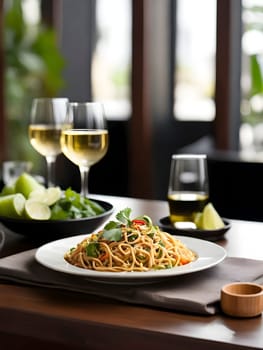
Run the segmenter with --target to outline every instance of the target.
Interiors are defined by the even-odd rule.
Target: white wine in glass
[[[55,185],[55,164],[57,155],[61,153],[60,137],[62,128],[64,124],[68,99],[66,98],[37,98],[33,100],[31,111],[29,130],[29,137],[31,144],[38,153],[45,157],[47,164],[47,184],[49,188]]]
[[[61,136],[61,145],[63,154],[71,161],[79,167],[81,178],[81,195],[88,197],[89,193],[88,188],[88,178],[90,167],[101,160],[105,155],[107,153],[109,140],[108,137],[108,133],[103,105],[97,102],[84,102],[82,103],[75,102],[71,103],[68,103],[67,113],[64,127]]]
[[[207,158],[205,154],[177,154],[172,155],[168,191],[168,201],[170,213],[170,220],[175,227],[182,228],[195,227],[194,223],[197,213],[202,212],[209,199],[209,183],[207,165]]]

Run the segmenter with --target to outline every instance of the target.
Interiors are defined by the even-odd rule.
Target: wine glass
[[[29,138],[32,145],[38,153],[45,157],[47,165],[47,184],[49,188],[55,185],[55,164],[57,155],[61,153],[60,138],[62,126],[64,122],[66,114],[66,108],[68,100],[67,98],[37,98],[33,100],[31,110],[29,130]]]
[[[96,102],[72,102],[67,104],[67,112],[64,126],[61,135],[61,146],[63,154],[71,161],[79,167],[81,178],[81,195],[87,198],[89,194],[88,185],[88,178],[90,167],[102,159],[108,151],[108,131],[106,126],[106,122],[103,104]]]
[[[209,197],[209,185],[207,165],[207,158],[205,154],[175,154],[177,155],[172,155],[168,191],[168,201],[170,213],[170,220],[175,227],[182,228],[195,227],[194,222],[196,213],[201,212],[206,204],[208,203]]]

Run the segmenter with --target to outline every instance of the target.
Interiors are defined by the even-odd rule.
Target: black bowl
[[[190,229],[192,228],[175,228],[170,221],[170,220],[169,216],[160,219],[158,224],[160,228],[160,229],[173,235],[180,235],[192,237],[201,239],[209,241],[216,241],[222,239],[227,231],[230,229],[231,225],[229,221],[223,218],[224,219],[222,219],[225,225],[223,228],[212,230]]]
[[[15,233],[29,237],[32,239],[44,241],[49,241],[55,239],[62,238],[75,235],[84,234],[88,234],[93,232],[101,226],[110,216],[113,212],[113,205],[107,202],[102,201],[93,199],[93,201],[101,205],[105,209],[104,213],[94,216],[83,218],[78,219],[56,220],[41,220],[17,219],[0,216],[0,223],[5,227]]]

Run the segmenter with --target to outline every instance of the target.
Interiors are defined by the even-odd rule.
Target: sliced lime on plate
[[[25,198],[22,194],[18,193],[16,194],[12,194],[1,197],[0,198],[0,215],[8,217],[15,218],[21,217],[21,216],[23,212],[26,199]]]
[[[49,206],[50,206],[57,202],[61,197],[62,192],[60,188],[61,187],[51,187],[46,189],[44,188],[37,189],[31,192],[29,196],[29,199],[33,199],[36,201],[47,204]]]
[[[194,222],[197,228],[199,229],[203,229],[203,213],[201,212],[197,212],[194,217]]]
[[[9,195],[11,194],[15,194],[15,187],[12,183],[11,185],[6,185],[3,187],[0,195],[3,196]]]
[[[29,199],[25,202],[24,213],[25,217],[32,220],[49,220],[51,216],[51,211],[48,205],[44,203],[36,201],[35,199]]]
[[[41,188],[45,187],[44,186],[38,183],[36,179],[32,176],[26,173],[22,173],[17,179],[15,183],[15,192],[23,194],[26,197],[24,198],[28,198],[31,192],[37,189]]]
[[[225,225],[223,221],[214,207],[212,203],[208,203],[205,207],[203,211],[203,215],[202,222],[203,229],[208,230],[214,230],[219,229],[224,227]]]

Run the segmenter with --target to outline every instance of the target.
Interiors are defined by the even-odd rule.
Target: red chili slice
[[[139,225],[144,225],[147,223],[143,220],[137,219],[132,220],[133,223]]]

